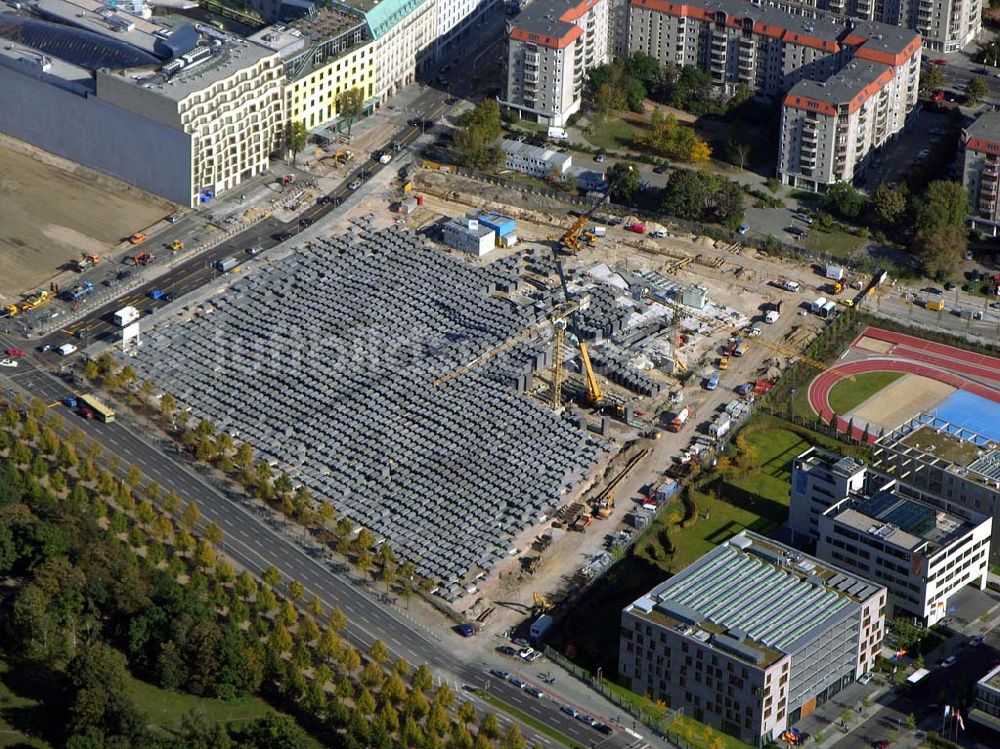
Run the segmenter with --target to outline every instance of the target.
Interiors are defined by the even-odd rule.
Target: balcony
[[[525,66],[532,65],[536,67],[540,65],[540,61],[541,55],[539,52],[524,52],[524,62]]]
[[[537,72],[531,72],[525,71],[523,79],[526,84],[537,84],[539,80],[539,76]]]

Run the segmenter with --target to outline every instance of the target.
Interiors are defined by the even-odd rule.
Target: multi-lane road
[[[148,480],[158,482],[165,492],[174,491],[185,500],[197,501],[205,524],[215,522],[225,531],[223,550],[234,562],[259,576],[272,564],[287,578],[300,581],[309,595],[315,595],[328,607],[340,606],[348,617],[348,637],[355,646],[365,649],[380,638],[396,657],[404,657],[413,664],[427,663],[438,676],[455,684],[488,689],[498,697],[560,731],[584,747],[626,747],[632,739],[622,731],[609,738],[559,710],[566,702],[549,696],[537,698],[489,674],[487,664],[466,661],[454,654],[448,643],[421,628],[410,624],[402,610],[383,603],[369,586],[346,573],[335,560],[309,539],[300,539],[287,532],[269,512],[237,494],[230,496],[183,464],[171,443],[151,441],[119,420],[108,425],[86,420],[68,413],[67,424],[81,428],[86,436],[102,445],[106,454],[113,454],[141,469]],[[32,354],[20,359],[20,367],[7,376],[16,388],[54,404],[75,391],[71,383],[48,372]],[[524,724],[521,731],[531,740],[550,745],[552,740]],[[552,689],[522,670],[523,678],[551,693]],[[0,346],[14,345],[13,341],[0,337]]]

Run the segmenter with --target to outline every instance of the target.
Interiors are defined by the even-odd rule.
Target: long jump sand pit
[[[894,344],[890,342],[877,339],[867,336],[861,336],[854,345],[857,348],[874,353],[881,354],[886,354],[890,352]]]
[[[956,390],[954,387],[931,378],[913,374],[907,374],[870,397],[849,415],[886,429],[893,429],[919,413],[931,410]]]
[[[174,204],[109,177],[43,152],[34,157],[30,145],[0,137],[0,299],[10,301],[29,291],[43,287],[60,272],[65,264],[78,259],[82,251],[103,255],[125,238],[177,209]]]

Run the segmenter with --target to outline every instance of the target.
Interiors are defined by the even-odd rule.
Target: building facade
[[[618,671],[628,688],[648,696],[754,746],[765,745],[873,667],[884,635],[885,588],[745,530],[622,610]]]
[[[396,93],[400,88],[413,82],[418,74],[427,70],[433,64],[435,53],[437,25],[437,9],[436,0],[382,0],[378,3],[371,0],[349,0],[349,4],[364,13],[371,36],[375,42],[373,53],[377,62],[374,95],[379,101],[383,101]]]
[[[851,182],[866,171],[876,151],[898,135],[917,102],[919,72],[908,68],[919,68],[918,54],[899,67],[873,62],[852,61],[845,69],[821,82],[803,80],[795,84],[783,100],[777,173],[781,183],[818,193],[838,182]]]
[[[997,665],[985,674],[975,685],[973,697],[974,701],[968,717],[979,725],[994,732],[1000,733],[1000,665]]]
[[[462,46],[463,39],[467,41],[477,26],[485,22],[490,15],[496,15],[503,12],[503,0],[436,0],[437,27],[436,32],[437,56],[442,59],[468,50]]]
[[[700,0],[693,4],[676,4],[661,0],[630,0],[628,36],[628,53],[643,52],[657,59],[661,65],[695,66],[709,73],[721,96],[731,96],[743,87],[749,92],[773,97],[782,96],[801,80],[824,81],[855,60],[905,68],[905,90],[919,82],[920,38],[915,33],[884,24],[839,18],[793,15],[777,7],[753,4],[739,0]]]
[[[995,237],[1000,227],[1000,112],[989,110],[981,115],[962,132],[963,183],[969,193],[972,213],[968,219],[972,226]]]
[[[864,498],[851,497],[834,504],[820,516],[816,557],[845,568],[887,588],[891,617],[914,618],[930,627],[947,616],[948,602],[953,595],[970,584],[984,591],[987,582],[989,546],[993,519],[976,513],[961,517],[915,499],[904,496],[894,486]]]
[[[253,35],[249,39],[280,53],[285,72],[286,115],[288,122],[303,122],[307,130],[312,130],[341,117],[341,95],[349,89],[361,89],[368,110],[375,102],[376,64],[375,47],[363,15],[329,7],[286,25],[271,26]]]
[[[442,234],[444,243],[451,247],[478,257],[483,257],[495,248],[496,240],[495,231],[483,224],[477,218],[454,218],[443,225]]]
[[[796,544],[807,546],[819,539],[819,518],[827,509],[846,498],[859,495],[864,491],[870,475],[866,465],[860,461],[849,457],[841,457],[816,448],[811,448],[794,459],[792,469],[789,510],[789,526]]]
[[[880,438],[872,447],[871,464],[873,468],[898,480],[904,485],[932,498],[934,504],[960,515],[965,511],[973,511],[993,518],[990,549],[990,564],[1000,564],[1000,517],[1000,445],[990,439],[955,426],[939,418],[923,414]]]
[[[553,126],[564,126],[570,116],[579,110],[588,69],[608,62],[608,0],[586,0],[570,5],[556,0],[536,0],[509,22],[506,35],[501,106],[527,120]]]
[[[281,146],[285,117],[282,65],[278,54],[259,45],[208,32],[198,25],[172,29],[124,14],[106,13],[120,18],[120,32],[109,25],[94,23],[86,44],[67,45],[59,41],[81,23],[80,16],[89,7],[66,0],[47,0],[44,10],[50,23],[32,38],[45,50],[7,41],[0,55],[0,85],[4,100],[0,113],[0,130],[40,148],[121,179],[183,205],[193,206],[267,171],[271,154]],[[109,55],[123,61],[116,70],[106,65]],[[71,61],[57,57],[55,52],[74,57]],[[64,29],[51,22],[64,19]]]

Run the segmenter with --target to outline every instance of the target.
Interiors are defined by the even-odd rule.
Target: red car
[[[84,407],[80,409],[80,414],[83,418],[87,420],[91,420],[95,418],[96,414],[93,410],[88,407]]]
[[[942,58],[939,58],[932,60],[933,64],[940,66],[945,66],[949,63],[946,59]]]
[[[945,92],[942,90],[938,90],[933,93],[931,97],[932,100],[937,102],[945,100]]]
[[[6,349],[6,355],[14,357],[21,357],[26,356],[26,351],[18,348],[11,347]]]

